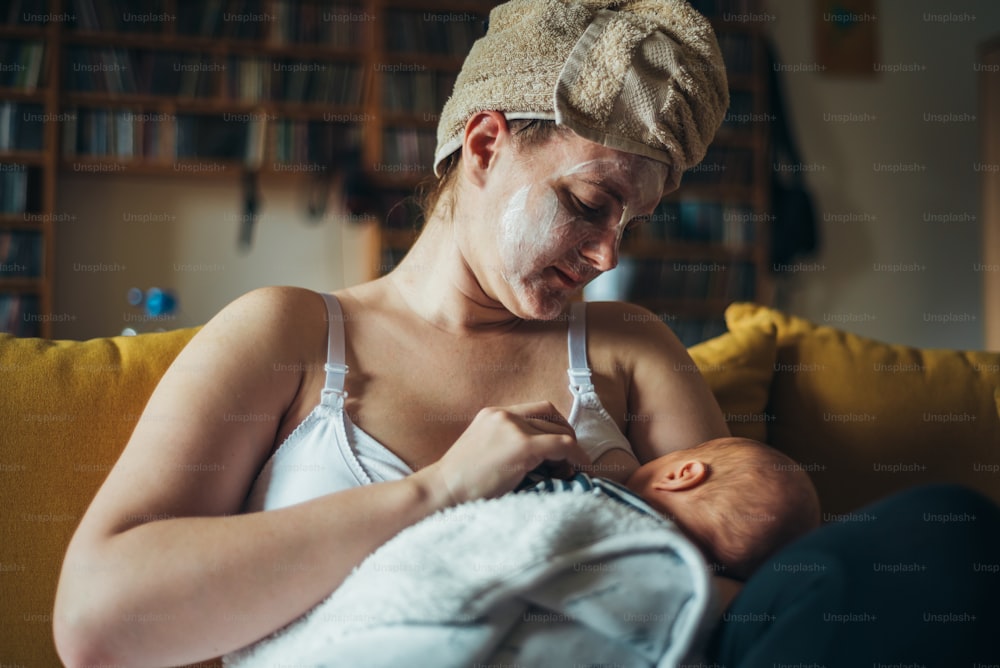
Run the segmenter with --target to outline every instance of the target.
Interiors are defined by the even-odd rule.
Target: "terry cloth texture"
[[[479,110],[501,111],[510,119],[550,119],[569,128],[582,137],[609,147],[671,164],[668,186],[677,187],[682,172],[699,163],[722,121],[729,102],[727,78],[719,46],[708,20],[682,0],[513,0],[491,10],[488,33],[474,44],[456,81],[454,92],[444,106],[438,127],[435,171],[438,175],[441,161],[461,146],[466,121]]]
[[[580,665],[614,665],[629,668],[670,668],[697,664],[718,609],[706,564],[698,551],[671,522],[636,509],[604,493],[604,487],[566,484],[467,503],[442,511],[403,531],[367,558],[330,596],[293,623],[261,641],[223,658],[226,667],[255,668],[295,665],[333,668],[419,666],[462,668],[478,665],[515,665],[533,668]]]

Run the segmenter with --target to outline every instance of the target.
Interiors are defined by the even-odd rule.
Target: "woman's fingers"
[[[539,425],[540,429],[554,433],[563,433],[575,436],[575,432],[564,416],[548,401],[542,401],[509,406],[501,409],[527,420],[532,420],[550,426],[546,428]]]
[[[548,463],[551,470],[569,476],[572,468],[590,465],[590,459],[576,441],[574,430],[550,402],[542,401],[503,407],[492,407],[481,410],[462,434],[440,460],[430,467],[445,485],[455,503],[478,498],[494,497],[514,489],[529,471]]]

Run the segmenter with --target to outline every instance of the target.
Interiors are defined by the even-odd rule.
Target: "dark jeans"
[[[712,640],[709,666],[732,668],[875,668],[897,666],[932,668],[969,668],[1000,664],[1000,508],[986,497],[957,485],[929,485],[902,492],[823,526],[784,549],[752,576],[724,616]]]

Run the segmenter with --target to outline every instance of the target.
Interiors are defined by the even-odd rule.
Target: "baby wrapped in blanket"
[[[514,493],[495,499],[476,501],[445,510],[405,530],[370,555],[335,592],[300,619],[259,642],[224,658],[226,666],[433,666],[437,668],[497,664],[544,667],[581,665],[672,666],[698,660],[702,644],[719,613],[706,559],[734,577],[744,577],[779,546],[818,524],[819,512],[814,489],[799,465],[767,446],[745,439],[725,438],[663,456],[637,469],[624,486],[580,472],[567,481],[531,474]]]

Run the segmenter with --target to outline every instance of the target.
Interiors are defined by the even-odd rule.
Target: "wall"
[[[980,134],[977,89],[979,73],[975,69],[977,45],[1000,32],[1000,2],[984,0],[945,3],[932,0],[880,0],[877,4],[878,62],[899,71],[882,71],[867,77],[837,77],[818,71],[811,24],[814,3],[800,0],[767,0],[765,13],[757,18],[772,35],[783,67],[781,75],[809,186],[816,196],[824,247],[818,256],[802,261],[780,285],[780,306],[805,317],[887,341],[933,347],[981,348],[984,344],[980,205]]]
[[[141,332],[203,324],[228,302],[253,288],[268,285],[296,285],[329,292],[364,280],[364,252],[369,228],[350,221],[332,197],[326,217],[316,222],[305,215],[309,181],[287,176],[261,177],[259,217],[250,251],[242,251],[236,244],[243,215],[242,192],[237,175],[176,176],[98,175],[65,173],[60,176],[57,211],[61,214],[57,229],[55,313],[69,315],[65,322],[55,322],[54,337],[79,339],[120,334],[127,326]],[[173,290],[179,299],[176,315],[163,320],[149,319],[141,308],[130,307],[125,296],[131,286],[144,290],[154,286]]]

